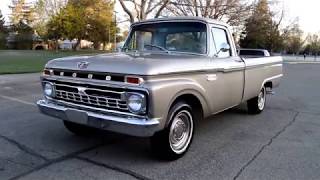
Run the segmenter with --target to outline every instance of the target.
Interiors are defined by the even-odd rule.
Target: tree
[[[25,0],[12,0],[12,5],[8,7],[10,8],[12,13],[11,14],[9,18],[10,18],[11,24],[17,24],[21,22],[22,21],[27,24],[31,24],[33,20],[33,16],[32,11],[33,11],[32,7],[30,3],[25,2]]]
[[[48,32],[50,32],[48,36],[55,39],[65,38],[70,40],[77,39],[77,43],[75,47],[73,47],[74,51],[80,43],[81,40],[85,38],[87,30],[87,18],[85,15],[85,8],[80,6],[75,6],[71,3],[68,3],[65,8],[62,9],[56,16],[52,17],[52,18],[48,24]]]
[[[32,49],[33,39],[33,28],[31,27],[23,21],[21,19],[21,21],[13,26],[13,31],[17,32],[16,37],[15,35],[16,47],[18,49]]]
[[[291,24],[287,26],[284,30],[282,35],[284,42],[284,50],[289,54],[299,54],[299,53],[302,49],[304,42],[303,37],[302,39],[303,33],[303,32],[300,28],[299,24],[298,19]]]
[[[252,14],[246,21],[245,26],[245,30],[242,35],[240,42],[240,46],[244,48],[256,48],[267,49],[272,52],[277,51],[281,49],[283,40],[281,36],[279,28],[283,15],[282,13],[280,20],[277,23],[273,18],[273,13],[269,10],[268,0],[259,0],[254,9]]]
[[[35,4],[33,10],[34,8],[33,14],[34,12],[34,21],[32,24],[33,28],[35,29],[37,33],[41,38],[46,40],[48,37],[48,28],[47,30],[49,19],[59,13],[60,10],[67,4],[67,0],[37,0]]]
[[[5,26],[5,20],[1,12],[1,9],[0,12],[0,49],[1,49],[5,48],[6,44],[6,42],[7,28]]]
[[[101,43],[103,44],[103,49],[105,49],[106,43],[109,42],[114,42],[114,35],[120,30],[116,28],[115,17],[109,14],[113,14],[114,7],[114,3],[110,1],[100,0],[94,0],[92,4],[87,7],[86,11],[88,18],[88,40],[92,41],[94,44],[94,48],[99,48]]]
[[[126,12],[129,17],[131,23],[136,22],[134,21],[139,21],[147,19],[149,15],[150,17],[152,14],[154,18],[156,18],[160,16],[165,7],[169,4],[170,0],[119,0],[120,3],[124,11]]]
[[[197,16],[209,18],[213,19],[222,20],[232,25],[237,26],[241,24],[248,15],[251,9],[251,4],[250,4],[243,0],[173,0],[167,5],[166,9],[169,15],[182,16]]]
[[[5,21],[5,20],[2,14],[1,9],[0,12],[0,32],[6,32]]]
[[[320,35],[316,34],[309,34],[306,39],[307,43],[306,50],[308,50],[308,52],[306,53],[316,56],[320,54]]]
[[[110,37],[113,37],[116,32],[115,24],[113,21],[113,16],[109,16],[112,14],[114,5],[111,1],[107,0],[69,0],[66,6],[60,10],[61,11],[52,17],[48,24],[48,37],[56,39],[65,38],[71,40],[76,39],[77,43],[74,47],[75,50],[83,39],[85,39],[93,41],[97,48],[101,42],[105,44],[109,40],[110,42]]]
[[[35,5],[35,11],[38,12],[38,17],[36,18],[41,18],[46,19],[51,17],[52,16],[58,14],[62,7],[63,8],[67,4],[67,0],[38,0]]]
[[[11,15],[9,16],[10,20],[10,26],[9,31],[14,32],[14,33],[9,34],[8,39],[10,39],[10,41],[8,41],[8,45],[10,48],[21,49],[30,49],[32,48],[33,40],[33,29],[31,25],[34,19],[33,14],[33,9],[31,4],[26,2],[25,0],[12,0],[12,5],[8,7],[11,9]]]

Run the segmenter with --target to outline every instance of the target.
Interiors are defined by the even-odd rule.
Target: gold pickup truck
[[[85,135],[98,129],[116,132],[134,136],[150,137],[152,147],[155,152],[165,158],[176,159],[182,156],[188,149],[191,143],[195,128],[195,124],[205,118],[238,105],[243,102],[247,102],[248,112],[256,115],[264,110],[266,101],[266,94],[279,85],[282,75],[282,57],[267,57],[243,59],[237,55],[236,47],[227,24],[215,20],[192,17],[180,17],[178,18],[163,18],[144,21],[132,24],[130,32],[121,52],[91,56],[79,56],[56,59],[49,61],[46,65],[41,78],[44,94],[44,99],[37,102],[38,107],[42,113],[62,119],[66,128],[76,134]]]

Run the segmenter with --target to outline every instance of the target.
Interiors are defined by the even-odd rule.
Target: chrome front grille
[[[56,83],[58,82],[54,83],[56,90],[56,99],[74,103],[79,104],[111,110],[117,110],[125,112],[128,112],[127,104],[125,98],[125,91],[101,89],[94,87],[79,85],[70,84]]]

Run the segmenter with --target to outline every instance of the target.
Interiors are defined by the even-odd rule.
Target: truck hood
[[[205,56],[196,55],[174,54],[165,54],[143,53],[138,54],[124,53],[114,53],[112,54],[103,54],[92,56],[74,56],[56,59],[52,60],[47,63],[46,68],[52,69],[56,69],[73,70],[78,71],[80,70],[92,72],[103,72],[124,74],[137,75],[155,75],[173,73],[185,72],[198,70],[206,68],[206,63],[204,61],[208,62],[209,57]],[[79,69],[78,64],[81,62],[87,62],[88,66],[84,69]]]

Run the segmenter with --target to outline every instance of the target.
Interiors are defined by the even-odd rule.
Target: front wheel
[[[259,95],[258,96],[251,99],[247,101],[248,112],[251,114],[258,114],[262,112],[264,110],[266,101],[266,89],[264,86],[259,93]]]
[[[183,102],[179,102],[174,105],[170,110],[168,115],[169,119],[169,125],[163,130],[157,133],[151,138],[151,142],[152,148],[155,153],[162,158],[172,160],[177,159],[183,156],[187,151],[190,146],[193,137],[194,127],[194,118],[191,106]]]

